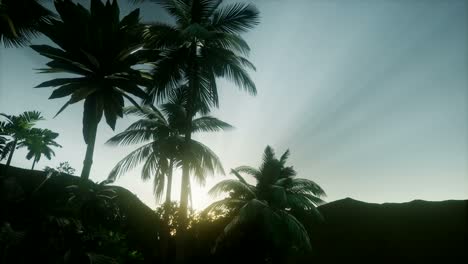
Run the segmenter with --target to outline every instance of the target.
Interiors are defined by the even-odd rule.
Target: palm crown
[[[215,78],[220,77],[225,77],[233,81],[239,86],[252,94],[256,94],[256,88],[245,68],[256,69],[244,56],[248,54],[250,50],[249,45],[238,35],[254,27],[259,21],[258,10],[251,4],[231,4],[221,7],[222,0],[155,0],[171,15],[175,18],[175,25],[158,23],[147,26],[145,32],[145,38],[150,47],[162,51],[162,59],[155,64],[153,69],[154,81],[154,89],[149,89],[153,101],[158,98],[165,98],[172,89],[179,89],[181,83],[189,85],[189,112],[194,115],[197,109],[205,113],[213,106],[218,106],[218,94]]]
[[[61,112],[69,105],[84,100],[83,127],[83,135],[88,148],[81,177],[88,178],[91,165],[97,126],[104,114],[108,125],[114,130],[117,118],[123,116],[124,99],[128,100],[136,106],[137,104],[131,95],[146,99],[146,94],[139,86],[148,83],[149,77],[143,72],[132,67],[146,62],[153,59],[154,52],[141,50],[142,42],[139,20],[139,8],[133,11],[122,19],[119,18],[119,8],[116,1],[108,1],[104,4],[99,0],[92,0],[89,11],[79,4],[75,4],[69,0],[59,0],[54,3],[61,19],[53,19],[43,27],[41,31],[56,44],[58,48],[46,45],[32,45],[31,47],[42,55],[51,59],[47,64],[48,68],[42,69],[42,73],[67,73],[80,76],[71,78],[59,78],[41,83],[36,87],[56,87],[49,99],[60,98],[70,96],[70,98],[57,114]]]
[[[0,159],[5,158],[8,154],[7,166],[10,164],[15,150],[18,146],[18,144],[25,140],[30,134],[31,130],[36,123],[36,122],[44,119],[39,111],[26,111],[19,115],[8,115],[0,112],[0,116],[4,117],[5,121],[0,122],[0,143],[4,142],[3,143],[1,147]]]
[[[308,213],[320,217],[315,207],[324,201],[320,198],[326,195],[319,185],[309,179],[296,178],[296,171],[291,167],[285,166],[290,151],[286,151],[278,160],[271,146],[267,146],[264,152],[262,165],[258,169],[248,166],[241,166],[231,171],[237,179],[224,180],[213,186],[209,192],[213,197],[228,192],[228,197],[212,204],[205,210],[206,214],[215,209],[227,208],[237,214],[226,228],[220,239],[220,241],[231,235],[237,228],[259,221],[266,224],[261,227],[266,228],[265,233],[272,236],[272,241],[278,246],[287,241],[291,241],[290,246],[310,250],[310,243],[307,232],[301,222],[296,218],[297,214]],[[256,179],[257,185],[251,185],[242,177],[241,172],[252,176]],[[286,234],[277,232],[279,230],[287,230]]]
[[[162,6],[175,20],[175,25],[157,23],[147,26],[144,32],[145,41],[148,43],[147,47],[161,52],[161,59],[153,64],[153,87],[149,87],[147,91],[150,95],[149,100],[154,101],[165,99],[171,92],[181,89],[185,92],[186,104],[186,119],[184,123],[185,143],[183,147],[184,151],[189,152],[188,145],[191,139],[192,129],[192,119],[198,112],[205,114],[209,112],[211,107],[218,107],[218,94],[216,78],[221,77],[226,77],[252,94],[256,94],[256,87],[245,68],[255,69],[252,63],[245,58],[250,49],[246,42],[239,35],[258,24],[259,16],[258,10],[252,5],[236,4],[221,6],[222,0],[153,0]],[[180,219],[181,227],[178,239],[178,261],[183,261],[184,257],[183,247],[186,227],[189,188],[190,184],[188,159],[183,162],[182,173],[180,207]],[[190,156],[186,152],[185,156]]]
[[[161,106],[161,110],[148,106],[144,106],[140,108],[132,107],[125,108],[125,113],[140,116],[138,117],[142,118],[130,125],[127,129],[108,140],[107,144],[116,145],[125,145],[146,143],[129,154],[114,167],[109,175],[109,179],[112,180],[137,166],[139,164],[143,163],[141,177],[145,180],[149,179],[154,176],[154,192],[158,201],[161,197],[164,190],[165,177],[172,173],[173,168],[182,167],[182,162],[185,158],[189,161],[190,167],[196,180],[201,183],[204,183],[206,175],[219,172],[224,174],[224,170],[218,157],[207,146],[196,140],[190,140],[188,156],[185,156],[181,149],[184,143],[184,139],[182,135],[183,125],[186,113],[184,107],[180,105],[177,99],[172,99],[171,101]],[[231,128],[230,125],[211,116],[202,116],[193,120],[193,132],[200,132],[217,131]]]
[[[23,141],[18,144],[19,147],[26,147],[28,151],[26,158],[29,160],[33,158],[33,162],[32,169],[34,169],[34,165],[40,160],[43,154],[49,161],[55,153],[51,147],[62,147],[55,140],[59,135],[59,134],[48,129],[32,128],[28,137]]]

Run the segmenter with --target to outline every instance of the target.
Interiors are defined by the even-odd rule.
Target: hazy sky
[[[279,155],[287,149],[291,150],[290,162],[298,172],[298,176],[312,179],[321,185],[328,194],[327,202],[348,197],[370,202],[403,202],[415,199],[438,200],[468,198],[468,1],[460,0],[254,0],[261,12],[261,24],[245,36],[252,49],[250,59],[257,67],[257,72],[251,73],[259,92],[256,98],[246,95],[231,84],[220,80],[220,109],[213,114],[237,127],[229,132],[196,136],[220,156],[226,170],[241,165],[259,165],[266,144],[273,146]],[[46,127],[60,133],[58,140],[63,146],[51,162],[43,158],[36,168],[55,166],[62,161],[69,161],[80,173],[86,148],[82,135],[82,102],[71,106],[56,118],[51,119],[67,99],[48,100],[51,88],[33,89],[34,85],[57,76],[35,73],[47,60],[34,53],[30,48],[6,49],[0,47],[0,112],[15,114],[28,110],[40,110],[48,120],[38,123],[38,127]],[[112,167],[135,147],[119,148],[104,146],[105,141],[128,126],[132,119],[119,119],[114,133],[103,121],[99,127],[91,179],[97,182],[105,179]],[[155,207],[152,193],[152,182],[141,182],[138,169],[120,178],[116,183],[130,189],[151,207]],[[230,176],[217,175],[209,179],[205,187],[194,186],[194,204],[198,209],[210,203],[206,192],[215,182]],[[155,4],[144,4],[142,13],[145,21],[164,20],[168,17]],[[13,165],[29,168],[32,162],[25,160],[25,150],[14,153]],[[132,8],[126,1],[120,1],[124,14]],[[43,37],[32,41],[37,44],[49,43]],[[176,173],[175,187],[180,184],[180,174]],[[178,200],[179,194],[175,189],[173,198]]]

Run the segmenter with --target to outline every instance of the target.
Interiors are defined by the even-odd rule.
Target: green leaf
[[[71,83],[75,83],[87,80],[87,78],[58,78],[48,81],[46,81],[34,87],[34,88],[53,87],[59,86]]]
[[[143,161],[149,156],[153,148],[153,143],[151,142],[140,147],[133,151],[120,161],[116,164],[116,165],[111,171],[108,176],[108,179],[113,181],[114,180],[126,172],[134,168]]]
[[[235,4],[230,4],[218,9],[213,13],[212,26],[215,30],[230,33],[236,34],[240,33],[245,32],[251,29],[255,26],[259,24],[259,12],[257,8],[252,4],[240,3],[233,3]]]
[[[231,129],[233,129],[233,126],[229,124],[214,117],[208,116],[203,116],[198,118],[197,118],[192,121],[192,132],[213,132]]]
[[[54,90],[49,99],[61,98],[69,95],[73,93],[78,89],[80,89],[81,85],[78,83],[79,84],[73,83],[69,84],[67,84],[60,87]]]
[[[72,104],[87,98],[98,90],[98,87],[89,85],[83,87],[82,86],[74,91],[69,102]],[[79,85],[74,85],[77,86]]]
[[[62,111],[66,109],[68,106],[68,105],[72,104],[70,102],[70,100],[66,102],[55,115],[54,118],[59,115]]]

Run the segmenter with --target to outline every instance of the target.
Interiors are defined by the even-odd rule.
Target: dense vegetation
[[[91,0],[89,8],[68,0],[54,0],[55,13],[44,8],[39,1],[0,1],[0,38],[6,47],[17,47],[29,44],[35,34],[44,34],[54,45],[33,44],[31,48],[50,60],[39,72],[52,77],[34,88],[55,88],[48,99],[69,98],[57,114],[78,102],[84,101],[83,120],[83,138],[87,148],[80,179],[72,177],[74,170],[65,162],[55,169],[47,167],[44,173],[30,171],[31,182],[39,181],[28,193],[11,178],[17,169],[10,166],[15,150],[22,147],[28,148],[27,159],[32,159],[32,170],[43,155],[50,160],[54,154],[53,147],[61,147],[59,135],[52,131],[35,127],[36,122],[44,119],[38,111],[26,112],[17,116],[4,114],[0,128],[0,156],[7,159],[1,175],[5,187],[22,189],[4,200],[9,210],[14,203],[15,213],[2,219],[3,260],[27,261],[28,257],[17,255],[19,249],[27,243],[37,243],[40,236],[48,239],[35,250],[49,262],[81,263],[86,262],[141,262],[157,260],[182,263],[197,259],[214,262],[219,254],[230,255],[233,261],[239,258],[233,253],[247,247],[256,249],[248,254],[258,262],[282,262],[295,256],[308,254],[312,249],[305,221],[322,219],[316,208],[325,193],[315,182],[295,177],[296,171],[286,164],[289,150],[277,159],[272,148],[267,146],[259,170],[245,166],[230,170],[238,180],[224,180],[212,188],[211,194],[227,196],[199,213],[189,208],[192,181],[203,185],[207,175],[225,174],[221,161],[206,145],[192,138],[193,133],[222,131],[232,129],[231,125],[210,115],[211,109],[219,107],[217,78],[225,78],[253,96],[258,91],[248,71],[256,68],[247,58],[251,49],[241,35],[259,24],[259,12],[253,4],[224,3],[220,0],[152,0],[173,17],[174,24],[157,21],[147,24],[140,23],[139,8],[121,15],[117,1]],[[141,175],[142,180],[153,178],[154,194],[158,203],[165,193],[165,201],[151,216],[154,232],[148,246],[130,242],[133,231],[128,230],[128,209],[122,207],[122,190],[109,184],[139,164],[143,165]],[[98,125],[103,117],[112,130],[123,115],[133,115],[141,118],[108,140],[109,145],[140,145],[111,169],[106,181],[96,184],[89,180]],[[180,201],[171,201],[173,170],[182,170]],[[257,181],[256,185],[249,184],[239,173],[251,174]],[[63,188],[45,195],[45,188]],[[59,79],[52,76],[57,73],[63,73]],[[17,213],[22,206],[27,212]]]
[[[173,23],[155,21],[145,24],[140,21],[139,8],[121,15],[118,0],[91,0],[89,8],[70,0],[54,0],[55,10],[48,10],[37,0],[0,0],[0,44],[6,48],[29,47],[49,60],[39,73],[46,74],[49,79],[34,88],[53,88],[49,99],[67,98],[67,102],[58,110],[57,115],[79,102],[83,102],[82,129],[86,152],[80,177],[74,176],[75,170],[65,161],[55,168],[45,167],[42,171],[34,170],[43,156],[50,160],[55,156],[54,148],[61,148],[59,133],[35,125],[45,119],[39,111],[26,111],[20,114],[0,113],[0,161],[6,161],[0,167],[0,263],[240,263],[306,263],[329,260],[344,261],[329,256],[336,254],[353,255],[353,250],[364,252],[362,244],[379,252],[407,254],[402,245],[392,244],[392,239],[402,235],[394,231],[404,225],[383,210],[360,204],[340,207],[342,203],[322,205],[325,192],[315,181],[297,176],[297,172],[288,163],[289,149],[278,157],[271,146],[266,146],[259,167],[241,166],[230,170],[230,178],[217,183],[208,193],[216,200],[204,210],[194,211],[189,205],[192,182],[203,185],[208,175],[225,175],[221,159],[205,144],[191,137],[200,132],[220,132],[234,127],[210,114],[212,110],[219,107],[219,79],[224,78],[251,95],[255,95],[258,89],[248,73],[256,68],[248,59],[250,48],[242,36],[260,23],[260,13],[252,3],[225,3],[221,0],[148,0],[169,13]],[[116,164],[103,182],[93,182],[90,178],[98,126],[102,119],[114,130],[119,119],[129,116],[140,118],[107,140],[107,144],[114,146],[135,146],[134,150]],[[138,166],[142,165],[141,180],[153,180],[154,197],[159,206],[153,211],[126,189],[112,184],[117,179]],[[463,256],[463,238],[468,232],[459,221],[448,221],[450,235],[456,239],[451,254]],[[11,162],[18,148],[27,148],[26,159],[31,160],[31,170],[12,167]],[[33,43],[33,37],[41,34],[49,40],[51,45]],[[182,172],[181,186],[173,186],[173,177],[178,169]],[[437,243],[452,243],[443,233],[436,233]],[[362,221],[354,208],[365,214],[366,219],[377,218],[379,223]],[[179,188],[181,195],[177,201],[170,200],[174,188]],[[452,219],[454,210],[447,212],[431,206],[436,211]],[[418,253],[429,248],[437,256],[435,247],[425,246]],[[458,210],[467,204],[451,203]],[[436,227],[432,222],[426,222],[428,229]],[[387,240],[374,239],[383,233]],[[419,230],[411,226],[403,230]],[[462,229],[462,236],[455,233]]]

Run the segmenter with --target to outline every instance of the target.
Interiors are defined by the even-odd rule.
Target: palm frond
[[[225,199],[220,200],[212,203],[202,211],[202,214],[207,214],[213,211],[216,211],[224,209],[239,209],[243,206],[248,202],[248,200],[242,199],[225,198]]]
[[[326,197],[326,194],[324,190],[316,183],[314,181],[302,178],[297,178],[292,180],[291,185],[285,187],[289,190],[293,192],[297,192],[300,191],[305,192],[309,192],[318,197]]]
[[[160,164],[164,157],[161,157],[159,152],[151,151],[151,153],[146,157],[145,158],[143,168],[142,166],[141,177],[144,181],[145,180],[151,179],[151,177],[159,177],[160,169]]]
[[[297,173],[292,166],[288,166],[290,167],[283,167],[281,170],[280,174],[280,178],[289,178],[293,177],[297,175]],[[281,161],[278,162],[282,163]]]
[[[239,35],[222,32],[214,32],[208,37],[207,41],[209,46],[217,47],[235,52],[245,56],[248,56],[250,52],[250,48],[246,41]],[[253,65],[249,68],[255,68]]]
[[[164,192],[165,182],[165,176],[168,170],[167,165],[167,161],[164,157],[160,157],[160,154],[156,152],[153,152],[150,157],[146,161],[142,171],[142,177],[148,178],[153,177],[153,193],[155,197],[156,202],[160,202]]]
[[[170,14],[175,18],[178,25],[184,25],[188,24],[191,18],[190,15],[191,14],[190,9],[189,1],[179,0],[152,0],[160,5]]]
[[[200,23],[200,24],[206,21],[211,17],[213,13],[219,6],[222,2],[222,0],[197,0],[191,2],[191,16],[192,22],[196,23]]]
[[[170,25],[163,23],[156,22],[156,23],[147,24],[143,32],[143,36],[147,46],[153,49],[165,49],[177,47],[182,44],[182,40],[179,31],[174,27]]]
[[[271,146],[267,146],[264,151],[263,158],[263,162],[266,163],[271,161],[277,158],[275,158],[275,153],[272,147]]]
[[[158,130],[160,130],[164,128],[166,128],[166,124],[165,124],[158,120],[150,119],[141,119],[136,121],[130,125],[125,129],[125,131],[142,130],[150,130],[154,133],[156,134]]]
[[[245,173],[252,176],[257,177],[260,175],[260,171],[257,169],[250,166],[240,166],[232,170],[239,173]]]
[[[123,146],[142,143],[147,142],[153,139],[154,139],[154,130],[148,129],[129,129],[131,130],[126,130],[114,136],[107,141],[106,144],[118,146]]]
[[[298,210],[309,210],[314,208],[324,203],[324,201],[318,197],[315,196],[311,194],[307,193],[290,192],[286,191],[288,206],[291,208]]]
[[[301,222],[296,219],[293,215],[281,210],[276,210],[278,211],[273,212],[278,215],[279,225],[281,230],[287,230],[288,234],[286,238],[290,245],[292,241],[292,246],[296,247],[303,250],[307,252],[312,249],[309,237],[307,231]],[[276,225],[273,230],[273,234],[275,234],[274,230],[278,228]],[[281,242],[284,243],[285,239],[283,238]]]
[[[192,121],[192,132],[214,132],[231,129],[234,127],[231,125],[214,117],[208,116],[204,116],[197,118]]]
[[[288,150],[287,150],[281,155],[280,160],[280,161],[283,166],[287,163],[286,162],[290,155],[290,151]]]
[[[246,59],[237,55],[231,51],[223,48],[213,47],[208,47],[202,51],[201,62],[203,66],[210,69],[214,73],[216,77],[223,78],[233,81],[236,85],[254,96],[257,92],[255,84],[249,75],[245,68],[245,66],[255,71],[255,66]]]
[[[150,96],[151,102],[155,102],[159,100],[163,100],[167,98],[170,94],[173,89],[177,89],[185,78],[184,71],[186,67],[185,62],[189,52],[187,48],[177,48],[179,49],[168,50],[162,59],[157,62],[154,66],[152,72],[154,84],[153,87],[147,88],[147,92]],[[143,101],[146,103],[148,100]]]
[[[134,115],[148,119],[161,121],[167,124],[167,122],[164,117],[164,116],[160,110],[153,106],[149,106],[145,105],[140,107],[132,106],[124,107],[123,112],[127,115]]]
[[[240,3],[233,3],[235,4],[230,4],[216,10],[213,13],[211,26],[212,26],[214,30],[228,33],[237,34],[245,32],[251,29],[255,26],[259,24],[259,12],[257,8],[252,4]]]
[[[206,175],[212,175],[216,173],[225,174],[224,169],[219,158],[210,148],[198,141],[192,140],[189,144],[189,150],[186,156],[190,162],[190,167],[194,174],[195,178],[199,183],[204,184]]]
[[[6,158],[10,153],[13,149],[14,145],[14,141],[8,141],[7,143],[0,148],[0,161]]]
[[[107,179],[114,181],[118,177],[125,173],[134,168],[146,159],[150,155],[153,150],[153,141],[140,147],[133,151],[116,164],[109,174]]]
[[[244,199],[251,199],[255,197],[255,193],[254,191],[255,187],[237,180],[232,179],[228,179],[217,183],[209,190],[208,194],[212,197],[218,197],[223,194],[233,192],[237,194],[235,195],[241,196],[246,198]]]

